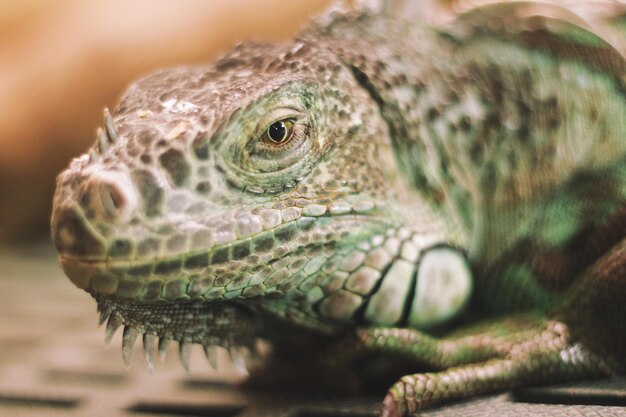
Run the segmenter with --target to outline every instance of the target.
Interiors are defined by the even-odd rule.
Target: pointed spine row
[[[124,323],[124,320],[110,308],[103,308],[100,312],[99,324],[102,325],[106,320],[105,339],[105,343],[109,344],[113,337],[119,327],[124,326],[122,338],[122,351],[124,363],[129,366],[131,362],[133,348],[139,335],[142,335],[144,355],[145,360],[151,372],[154,368],[154,354],[156,349],[160,359],[163,363],[169,344],[173,339],[166,337],[159,337],[152,333],[144,333],[140,330],[130,325]],[[235,367],[242,372],[247,372],[246,367],[245,359],[248,353],[247,348],[243,347],[231,347],[228,351],[232,362]],[[179,354],[181,362],[186,371],[190,373],[190,363],[192,347],[194,343],[191,341],[182,339],[179,343]],[[217,350],[218,346],[203,344],[202,346],[206,357],[211,367],[216,370],[218,366]]]

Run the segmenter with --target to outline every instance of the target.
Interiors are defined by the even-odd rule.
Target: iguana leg
[[[464,398],[495,391],[536,383],[545,383],[595,377],[607,374],[606,365],[596,356],[579,344],[571,342],[567,326],[560,322],[546,321],[543,326],[537,329],[532,336],[524,330],[525,340],[507,342],[496,336],[491,338],[487,343],[493,351],[500,351],[495,358],[458,366],[453,366],[441,372],[421,373],[404,376],[390,388],[384,401],[381,415],[387,417],[408,415],[426,406],[447,400]],[[472,351],[464,353],[467,358],[479,357],[480,353]],[[459,350],[454,342],[440,341],[440,345],[451,343]],[[478,351],[486,349],[483,345]],[[484,333],[481,338],[488,337]],[[498,347],[498,342],[504,342]],[[462,357],[455,355],[462,361]]]
[[[390,388],[385,403],[385,415],[403,415],[432,404],[446,400],[457,399],[533,383],[570,380],[607,374],[605,364],[579,344],[572,344],[567,326],[559,322],[546,320],[536,315],[519,315],[472,326],[450,334],[443,339],[435,338],[415,329],[397,328],[367,328],[357,329],[354,334],[335,345],[329,354],[331,363],[347,363],[356,358],[370,354],[377,354],[408,359],[433,372],[418,373],[404,376]]]
[[[370,328],[358,329],[353,335],[334,347],[331,356],[333,362],[344,362],[366,354],[379,354],[408,358],[435,372],[416,373],[402,377],[390,388],[383,403],[382,415],[387,417],[409,415],[426,406],[453,399],[459,399],[535,383],[546,383],[596,377],[607,374],[607,364],[579,344],[572,342],[567,326],[560,322],[541,319],[536,316],[523,315],[490,323],[480,324],[450,335],[444,339],[438,339],[425,334],[419,330],[394,328]]]

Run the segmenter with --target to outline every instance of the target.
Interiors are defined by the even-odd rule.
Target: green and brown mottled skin
[[[575,19],[556,19],[554,13],[532,17],[524,15],[525,5],[498,5],[469,11],[445,28],[432,28],[388,10],[335,13],[311,24],[292,44],[242,44],[211,65],[162,70],[133,83],[99,132],[96,144],[58,177],[51,228],[62,266],[72,282],[96,298],[108,339],[124,324],[123,355],[128,362],[135,339],[142,334],[148,364],[171,341],[178,341],[185,366],[193,343],[229,348],[252,347],[258,337],[278,345],[295,346],[299,338],[323,340],[319,361],[336,370],[370,354],[419,364],[423,372],[404,376],[391,387],[383,404],[383,416],[405,415],[434,402],[526,385],[625,373],[626,264],[626,67],[623,31],[595,33]],[[288,139],[279,143],[268,139],[268,126],[286,121]],[[611,27],[623,28],[617,13]],[[474,324],[474,317],[493,317]]]

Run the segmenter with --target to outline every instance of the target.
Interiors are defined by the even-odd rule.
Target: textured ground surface
[[[246,376],[236,369],[224,354],[217,372],[212,370],[198,348],[192,355],[192,374],[186,373],[178,362],[176,346],[171,346],[166,361],[151,374],[144,363],[138,342],[130,370],[125,368],[121,356],[121,332],[117,333],[108,349],[103,345],[103,329],[96,326],[95,303],[85,294],[73,288],[57,266],[51,246],[44,245],[20,251],[0,250],[0,416],[191,416],[229,417],[260,416],[314,417],[351,416],[377,416],[378,398],[344,400],[340,399],[316,398],[310,394],[288,394],[284,392],[243,392],[235,385]],[[527,390],[513,395],[502,394],[426,411],[425,416],[488,415],[526,416],[535,415],[576,416],[626,416],[626,379],[575,385],[566,389]],[[542,404],[557,401],[565,404]]]

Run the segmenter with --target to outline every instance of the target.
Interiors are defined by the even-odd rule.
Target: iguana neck
[[[470,210],[460,214],[458,209],[444,206],[452,204],[452,200],[445,196],[446,191],[432,179],[440,173],[431,172],[416,155],[425,155],[440,161],[440,168],[445,170],[450,161],[442,160],[440,149],[426,147],[422,137],[425,129],[432,129],[431,122],[441,114],[442,108],[454,95],[453,87],[445,84],[432,88],[429,80],[436,79],[451,66],[454,45],[452,41],[426,25],[383,14],[372,14],[365,12],[337,16],[334,20],[323,25],[313,26],[302,34],[302,39],[321,39],[350,70],[357,81],[376,104],[389,132],[389,150],[390,166],[398,165],[400,169],[393,171],[394,179],[390,184],[397,184],[403,207],[429,206],[433,211],[430,220],[441,224],[442,240],[452,242],[465,248],[474,247],[479,238],[471,236],[475,231],[476,220]],[[419,225],[425,220],[416,219]]]

